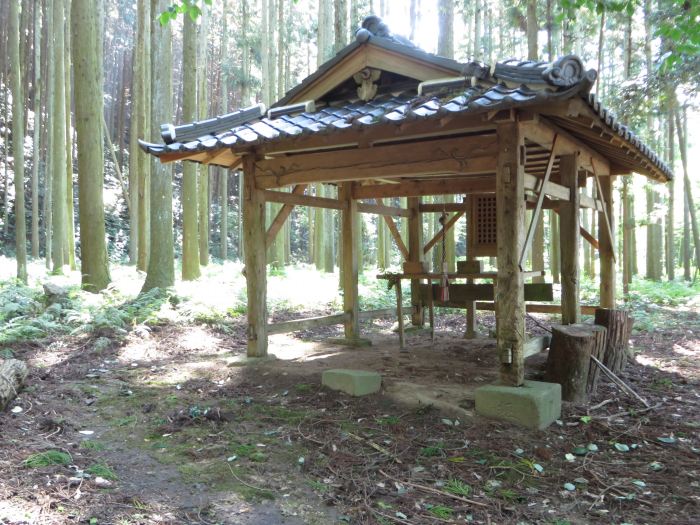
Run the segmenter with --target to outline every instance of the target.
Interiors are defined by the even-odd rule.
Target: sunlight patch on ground
[[[329,353],[326,345],[318,343],[301,341],[287,334],[277,334],[270,337],[269,342],[270,353],[279,359],[289,361],[294,360],[302,362],[330,357],[336,353]]]
[[[213,336],[208,332],[198,326],[194,326],[187,330],[179,341],[179,346],[186,350],[209,351],[216,351],[221,342],[219,338]]]

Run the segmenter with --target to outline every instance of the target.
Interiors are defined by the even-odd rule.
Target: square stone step
[[[369,371],[346,369],[333,369],[322,372],[322,384],[334,390],[341,391],[353,396],[362,396],[372,394],[378,392],[381,386],[381,375],[373,371]]]

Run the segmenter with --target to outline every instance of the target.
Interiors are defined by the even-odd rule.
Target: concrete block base
[[[375,393],[379,391],[381,386],[381,376],[378,372],[344,369],[333,369],[322,372],[322,384],[332,389],[341,391],[353,396],[362,396]]]
[[[487,417],[508,421],[524,427],[542,430],[561,417],[561,384],[526,380],[521,388],[494,384],[481,387],[475,390],[475,406],[477,414]]]

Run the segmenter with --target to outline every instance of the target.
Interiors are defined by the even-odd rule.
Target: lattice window
[[[471,200],[471,213],[469,242],[470,256],[497,256],[497,250],[496,203],[496,198],[495,194],[474,194],[470,196]]]

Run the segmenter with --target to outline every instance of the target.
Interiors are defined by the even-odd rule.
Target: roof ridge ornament
[[[418,48],[415,44],[406,38],[392,33],[386,23],[377,15],[371,14],[364,18],[360,28],[355,32],[356,41],[361,44],[368,42],[373,37],[384,38],[393,42],[413,48]]]

